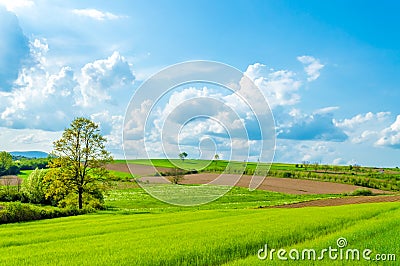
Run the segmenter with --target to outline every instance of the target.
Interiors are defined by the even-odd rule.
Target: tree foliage
[[[183,152],[179,154],[179,158],[183,161],[185,160],[185,158],[189,155],[185,152]]]
[[[9,174],[9,170],[12,165],[12,155],[9,153],[5,151],[1,151],[3,152],[0,152],[0,176]]]
[[[53,168],[49,171],[45,178],[46,190],[46,197],[59,203],[63,200],[67,200],[71,203],[75,197],[78,204],[78,208],[82,209],[84,202],[88,202],[88,198],[92,197],[102,198],[101,188],[100,184],[107,176],[108,172],[104,166],[113,159],[110,154],[105,148],[106,139],[100,133],[98,125],[86,118],[76,118],[71,124],[69,128],[65,129],[61,138],[54,142],[54,149],[52,153],[55,158],[49,166]]]
[[[35,169],[28,177],[28,178],[23,181],[22,185],[22,189],[21,189],[24,196],[30,203],[44,203],[45,199],[45,192],[43,188],[43,180],[46,173],[41,169]]]

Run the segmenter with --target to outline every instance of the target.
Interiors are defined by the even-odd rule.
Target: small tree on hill
[[[179,154],[179,158],[183,161],[185,160],[185,158],[189,155],[185,152],[183,152]]]
[[[179,184],[184,178],[184,174],[181,169],[179,169],[175,167],[173,172],[172,175],[168,176],[169,181],[174,184]]]
[[[310,161],[303,161],[302,163],[304,167],[305,170],[307,170],[310,165]]]
[[[85,118],[76,118],[71,124],[69,128],[65,129],[61,138],[54,142],[54,146],[53,155],[56,157],[51,165],[58,168],[49,172],[49,176],[46,179],[48,183],[47,197],[53,197],[57,195],[60,198],[64,197],[73,198],[72,192],[77,194],[79,210],[83,208],[84,195],[98,195],[100,189],[98,185],[99,181],[104,181],[108,173],[104,166],[113,159],[105,147],[106,139],[101,135],[97,124]]]

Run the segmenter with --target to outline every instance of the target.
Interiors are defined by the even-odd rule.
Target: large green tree
[[[8,171],[9,169],[12,165],[12,155],[9,153],[5,151],[1,151],[3,152],[0,152],[0,176],[3,175],[8,174]]]
[[[48,180],[56,180],[63,187],[67,188],[67,193],[76,193],[78,197],[78,207],[82,210],[84,199],[84,195],[88,195],[94,191],[98,192],[98,188],[97,184],[105,179],[108,173],[104,166],[109,162],[112,161],[112,157],[105,147],[106,139],[100,133],[98,125],[86,118],[76,118],[71,124],[69,128],[65,129],[61,138],[54,142],[54,149],[52,153],[55,157],[53,164],[58,168],[57,171],[50,171],[50,173],[55,173],[58,177]],[[55,184],[48,186],[47,196],[55,193],[54,189],[61,189]]]

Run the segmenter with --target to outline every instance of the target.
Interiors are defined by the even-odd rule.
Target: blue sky
[[[305,160],[332,164],[355,164],[378,166],[399,166],[400,144],[400,41],[398,12],[400,4],[396,1],[101,1],[0,0],[0,150],[52,150],[52,144],[74,117],[83,115],[91,118],[100,124],[104,135],[109,139],[109,148],[116,157],[122,157],[122,140],[121,135],[126,107],[135,90],[150,76],[167,66],[188,60],[210,60],[226,63],[246,73],[268,98],[276,123],[276,146],[275,161],[298,163]],[[161,107],[160,116],[170,102],[175,104],[189,95],[217,96],[218,92],[211,88],[205,91],[202,85],[182,89],[164,101],[165,108]],[[218,126],[200,121],[189,130],[203,137]],[[185,141],[189,156],[195,157],[199,144],[193,136]],[[223,154],[227,144],[223,137],[215,141],[224,158],[228,158],[228,154]],[[144,116],[141,110],[137,110],[138,117]],[[238,146],[245,140],[237,139]],[[157,155],[159,151],[154,149],[152,154]],[[156,141],[150,148],[157,147]]]

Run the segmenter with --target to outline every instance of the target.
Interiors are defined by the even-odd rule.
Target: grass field
[[[277,259],[276,253],[273,259],[260,260],[256,254],[267,244],[270,249],[300,250],[307,249],[322,250],[330,246],[337,247],[336,240],[341,237],[347,238],[348,248],[362,250],[367,248],[372,250],[370,257],[374,259],[376,254],[394,254],[398,262],[400,246],[400,202],[359,204],[329,207],[281,208],[267,208],[271,206],[328,198],[346,197],[341,194],[306,195],[293,195],[261,190],[250,191],[246,188],[235,187],[222,197],[208,204],[190,207],[173,206],[153,198],[134,182],[111,181],[113,185],[105,195],[106,210],[92,214],[23,223],[5,224],[0,226],[0,265],[222,265],[282,265],[283,261]],[[287,262],[296,265],[371,265],[366,260],[354,261],[329,260],[326,255],[324,260],[318,261],[301,260]],[[273,171],[307,171],[293,165],[285,164],[272,164]],[[111,174],[121,180],[131,179],[130,174],[111,170]],[[173,167],[173,163],[162,160],[155,161],[157,167]],[[185,160],[187,167],[201,167],[204,162]],[[372,262],[372,265],[397,265],[395,260],[382,263]],[[227,163],[218,160],[218,164],[206,167],[225,167]],[[143,160],[135,160],[130,163],[150,163]],[[239,168],[242,162],[235,162]],[[24,171],[23,175],[28,175],[29,171]],[[256,164],[248,163],[251,168]],[[125,161],[118,161],[114,163],[125,163]]]
[[[151,213],[178,211],[195,211],[200,209],[205,210],[213,210],[217,209],[221,210],[232,209],[249,209],[293,203],[319,199],[343,197],[343,195],[328,194],[316,195],[292,195],[274,192],[258,190],[250,191],[248,189],[239,187],[234,187],[226,194],[222,197],[208,204],[191,207],[183,207],[171,205],[158,200],[149,195],[142,189],[133,185],[129,185],[129,188],[125,188],[109,190],[106,195],[106,205],[109,210],[122,211],[131,211],[139,213],[144,213],[153,212]]]
[[[350,246],[355,248],[370,247],[375,254],[379,252],[394,253],[399,251],[399,238],[400,203],[383,203],[320,208],[280,209],[202,210],[152,214],[102,213],[34,222],[4,225],[0,227],[0,265],[21,265],[25,264],[46,265],[211,265],[219,264],[248,265],[266,263],[257,259],[256,252],[266,244],[277,249],[287,247],[300,247],[315,248],[333,246],[338,236],[347,237]],[[310,261],[305,261],[303,265],[310,265]]]
[[[22,170],[18,175],[18,177],[25,179],[35,170]]]

